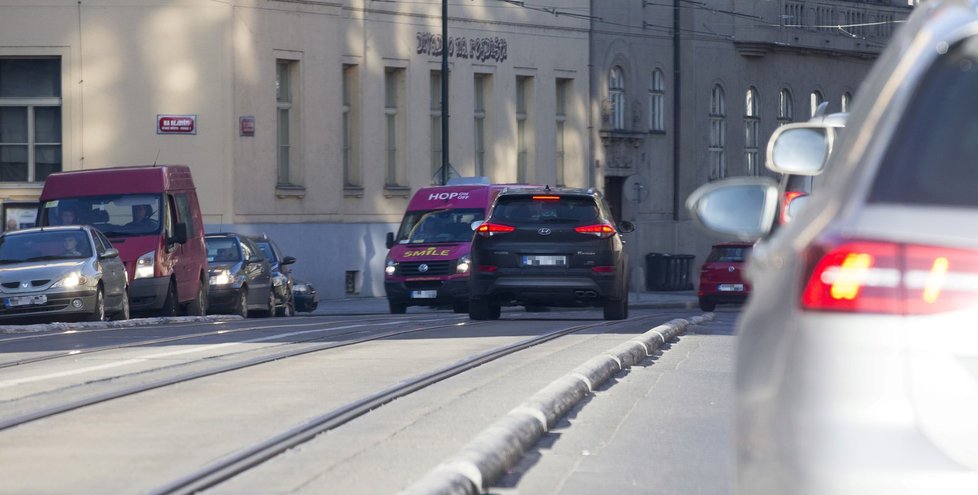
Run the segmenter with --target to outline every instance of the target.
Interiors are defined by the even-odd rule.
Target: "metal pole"
[[[449,79],[448,74],[449,70],[448,57],[448,0],[442,0],[442,32],[441,87],[441,113],[442,151],[441,184],[447,184],[449,177],[449,170],[450,166],[449,155],[449,127],[448,123],[449,115]]]

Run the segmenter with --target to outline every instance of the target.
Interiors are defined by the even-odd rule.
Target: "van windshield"
[[[451,209],[415,211],[410,211],[406,213],[398,233],[397,242],[403,244],[438,243],[449,243],[470,242],[474,232],[472,226],[473,222],[484,220],[484,210],[480,208],[470,209]]]
[[[116,237],[136,236],[159,233],[161,226],[161,194],[125,194],[56,199],[44,202],[40,212],[40,225],[93,225],[109,238]]]

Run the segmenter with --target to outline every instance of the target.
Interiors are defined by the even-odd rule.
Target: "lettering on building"
[[[493,61],[498,62],[506,61],[508,54],[508,45],[505,39],[498,37],[471,38],[450,36],[448,40],[448,57],[475,60],[479,62]],[[441,35],[427,32],[417,32],[417,53],[440,57],[442,54],[443,44]]]

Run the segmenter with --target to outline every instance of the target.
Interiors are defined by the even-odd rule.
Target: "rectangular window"
[[[431,71],[430,82],[430,91],[431,141],[430,145],[431,151],[431,173],[433,183],[441,183],[441,176],[443,143],[442,128],[442,105],[441,107],[442,77],[440,71]]]
[[[62,134],[61,63],[60,58],[0,58],[0,182],[43,182],[50,173],[62,171]]]
[[[556,110],[555,114],[556,122],[556,185],[561,186],[566,185],[565,174],[565,125],[567,118],[566,111],[568,94],[571,90],[572,79],[557,79],[556,86]]]
[[[401,107],[404,96],[404,90],[405,70],[400,68],[386,68],[385,73],[385,109],[386,133],[385,186],[399,186],[403,179],[403,154],[404,113]]]
[[[517,77],[516,93],[517,147],[517,182],[524,183],[530,181],[530,146],[528,133],[529,123],[529,116],[528,109],[530,105],[529,101],[531,88],[532,78],[524,76]]]
[[[488,75],[482,74],[476,74],[474,80],[474,127],[475,131],[474,142],[474,154],[475,176],[486,176],[486,124],[487,114],[485,102],[485,98]]]
[[[357,189],[362,186],[358,135],[356,131],[359,125],[360,106],[359,89],[359,74],[357,65],[343,65],[342,93],[343,102],[342,111],[342,124],[343,130],[342,155],[345,187]]]
[[[296,142],[297,134],[297,115],[299,106],[297,100],[298,93],[297,89],[298,61],[278,59],[276,63],[276,81],[277,125],[278,129],[277,138],[277,185],[295,185],[296,151],[298,147]]]

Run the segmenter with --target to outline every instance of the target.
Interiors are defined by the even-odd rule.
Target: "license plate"
[[[17,296],[8,298],[6,302],[7,307],[15,307],[36,304],[44,304],[48,301],[46,295],[39,295],[35,296]]]
[[[740,292],[744,290],[743,284],[722,284],[718,286],[718,291],[727,291]]]
[[[420,299],[432,299],[437,297],[437,290],[419,290],[410,292],[411,298]]]
[[[522,258],[522,266],[567,266],[567,258],[563,255],[524,255]]]

